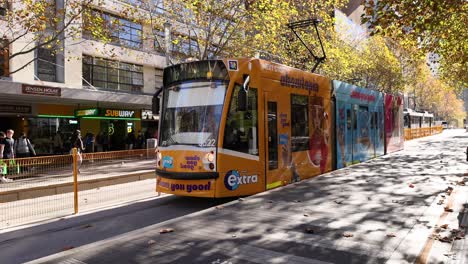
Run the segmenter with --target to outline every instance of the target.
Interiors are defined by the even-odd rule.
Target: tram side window
[[[409,115],[405,114],[404,117],[404,127],[406,128],[410,128]]]
[[[352,120],[351,114],[351,110],[349,109],[346,110],[347,122],[347,129],[350,130],[351,130]]]
[[[292,152],[299,151],[309,150],[309,128],[308,105],[308,97],[301,95],[295,95],[291,94],[291,123],[292,127],[291,136]]]
[[[251,87],[248,92],[247,111],[242,111],[238,110],[238,105],[237,101],[239,91],[243,88],[239,85],[236,85],[233,91],[226,122],[226,128],[225,126],[223,148],[258,156],[258,103],[257,105],[258,99],[257,90]]]

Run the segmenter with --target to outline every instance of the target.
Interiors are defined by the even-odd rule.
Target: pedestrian
[[[3,131],[0,131],[0,159],[3,159],[3,155],[4,145],[3,140],[5,139],[6,135]]]
[[[2,151],[2,158],[5,159],[9,160],[10,165],[12,164],[11,160],[14,159],[15,155],[14,151],[15,147],[15,142],[13,138],[14,132],[12,129],[8,129],[5,136],[1,139],[0,144],[0,148]],[[8,165],[6,163],[1,166],[3,167],[2,171],[2,175],[0,179],[0,182],[4,183],[8,182],[12,182],[13,180],[6,177],[8,173]]]
[[[145,146],[145,139],[143,133],[140,131],[139,131],[137,136],[136,143],[136,148],[139,149],[143,149]]]
[[[25,133],[23,132],[17,140],[15,146],[16,157],[19,158],[25,158],[29,157],[36,156],[36,153],[29,139],[30,138],[27,138]]]
[[[136,138],[134,133],[133,131],[129,133],[128,133],[127,137],[126,146],[126,150],[132,150],[135,144]]]
[[[102,151],[105,152],[110,150],[110,137],[108,133],[108,132],[103,131],[101,140],[102,146]]]
[[[78,171],[79,173],[82,162],[82,152],[84,151],[84,147],[83,142],[81,136],[81,132],[80,130],[76,130],[73,134],[71,140],[72,144],[72,148],[70,151],[71,155],[73,152],[73,148],[76,148],[77,150],[77,157],[78,165],[77,163]]]
[[[94,152],[95,138],[94,134],[89,132],[86,134],[85,141],[85,152],[88,153]]]
[[[63,137],[61,131],[59,131],[55,134],[53,143],[54,149],[54,154],[59,155],[63,154],[64,146]]]

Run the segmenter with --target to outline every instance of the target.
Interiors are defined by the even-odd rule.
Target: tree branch
[[[88,0],[88,2],[84,5],[83,6],[79,12],[73,15],[65,25],[57,32],[54,35],[51,39],[42,43],[38,44],[31,48],[27,50],[25,50],[12,54],[9,58],[10,60],[17,56],[27,54],[33,51],[41,48],[55,41],[60,37],[62,33],[64,33],[67,28],[76,20],[93,1],[94,0]]]
[[[37,60],[37,57],[35,57],[28,62],[19,68],[14,71],[8,73],[10,74],[10,75],[20,71],[27,67],[30,64],[36,60]]]

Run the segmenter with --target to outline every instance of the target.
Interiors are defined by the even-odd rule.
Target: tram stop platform
[[[399,263],[468,263],[468,251],[466,234],[468,229],[468,163],[464,152],[468,143],[468,133],[462,130],[446,130],[442,134],[411,141],[405,143],[405,150],[264,193],[236,200],[229,203],[124,234],[116,237],[72,249],[30,262],[35,263],[211,263],[215,264],[242,263]]]

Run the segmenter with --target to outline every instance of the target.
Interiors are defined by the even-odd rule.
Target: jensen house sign
[[[55,96],[60,97],[61,95],[61,88],[53,87],[38,86],[34,85],[23,84],[22,87],[22,93],[25,94],[39,95],[48,96]]]

